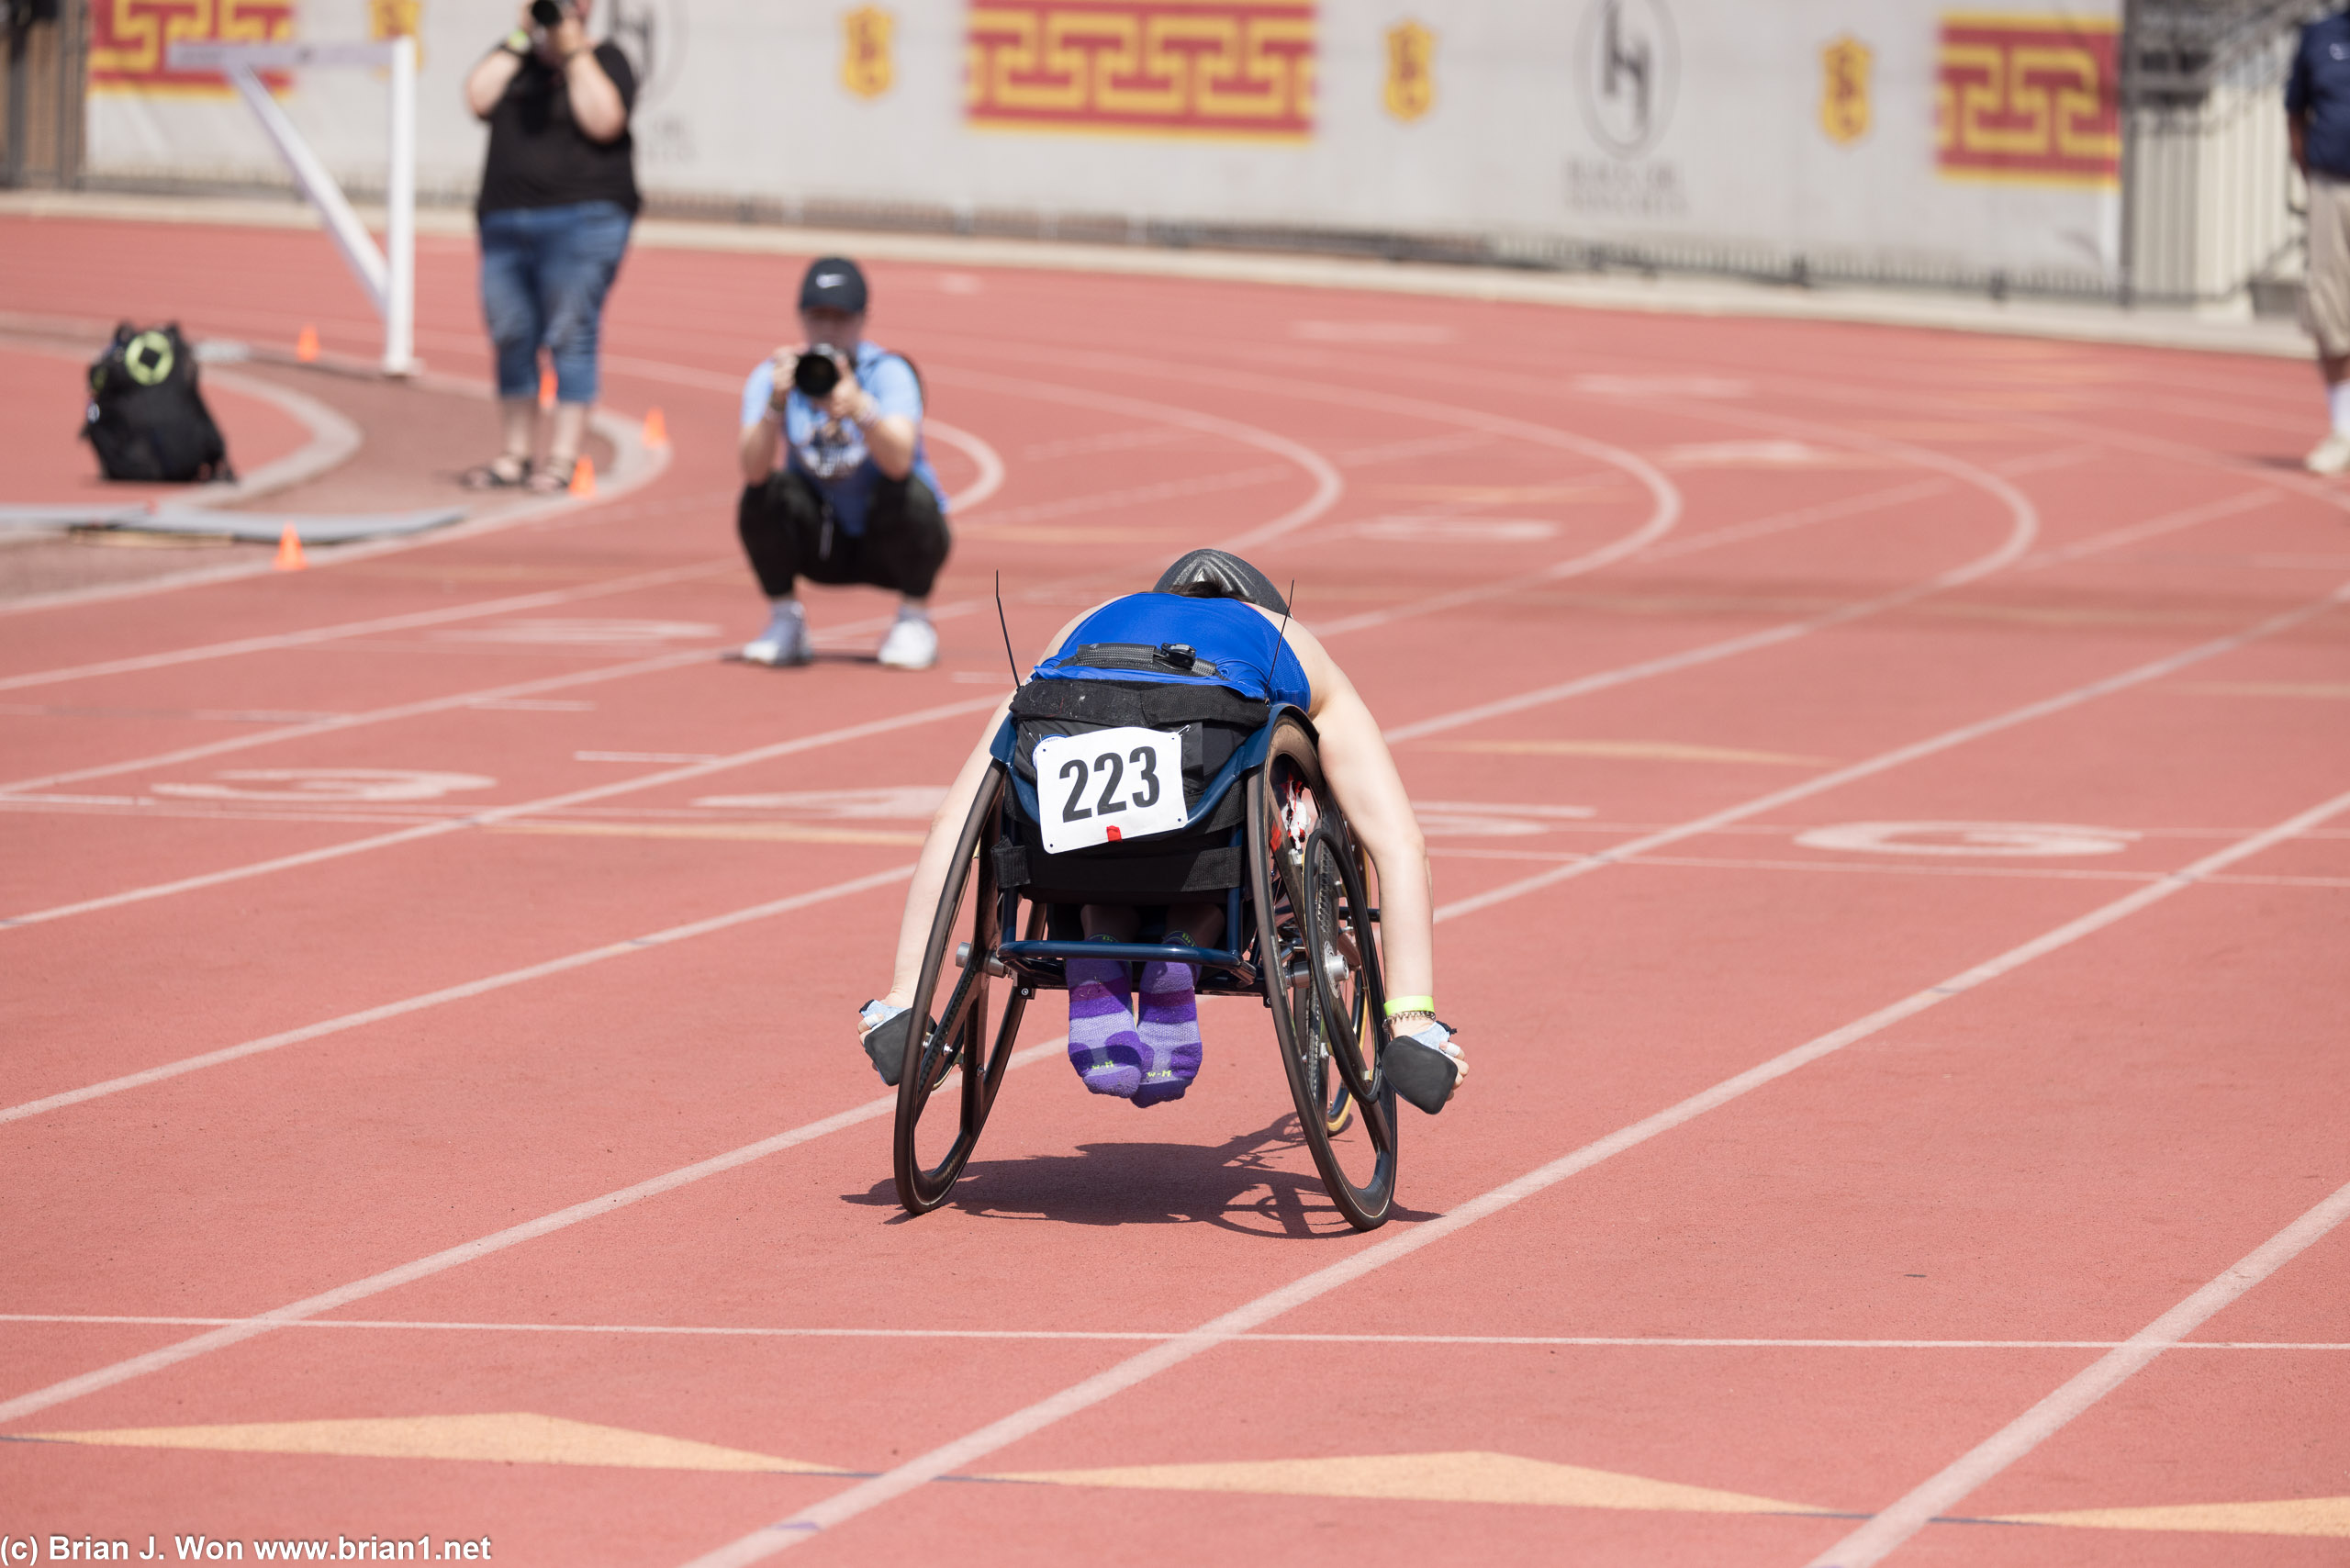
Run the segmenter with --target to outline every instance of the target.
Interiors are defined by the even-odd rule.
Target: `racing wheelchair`
[[[1365,897],[1366,861],[1324,778],[1311,723],[1294,705],[1257,701],[1218,686],[1032,679],[1019,689],[990,750],[993,759],[956,843],[910,1008],[898,1081],[892,1163],[897,1194],[908,1213],[923,1214],[944,1203],[972,1154],[1012,1058],[1025,1005],[1041,991],[1065,990],[1070,958],[1193,963],[1199,995],[1257,995],[1266,1006],[1302,1133],[1327,1193],[1353,1227],[1377,1228],[1389,1215],[1397,1174],[1396,1093],[1381,1070],[1386,1034],[1376,911]],[[1141,728],[1181,738],[1184,812],[1181,827],[1055,854],[1045,850],[1036,749],[1055,737],[1075,737],[1081,764],[1090,736]],[[1137,938],[1152,936],[1155,911],[1222,898],[1226,914],[1220,947],[1084,941],[1078,913],[1084,904],[1131,904],[1143,915]],[[1114,747],[1093,762],[1058,810],[1119,809],[1112,795],[1125,771]]]

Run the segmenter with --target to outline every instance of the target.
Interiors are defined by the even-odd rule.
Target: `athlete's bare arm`
[[[897,1008],[909,1007],[937,907],[942,897],[952,854],[990,765],[992,741],[1008,715],[1009,696],[990,713],[979,739],[933,816],[907,892],[889,991],[881,1000]],[[1043,659],[1057,654],[1071,630],[1093,610],[1087,610],[1060,629],[1047,645]]]
[[[1342,670],[1313,635],[1292,620],[1283,636],[1307,675],[1319,758],[1326,779],[1355,835],[1368,852],[1375,868],[1386,991],[1393,998],[1433,995],[1432,879],[1424,840],[1400,775],[1378,724]],[[1252,605],[1278,626],[1283,618]]]

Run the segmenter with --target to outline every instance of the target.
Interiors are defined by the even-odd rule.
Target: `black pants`
[[[861,584],[893,589],[912,599],[926,598],[949,553],[952,540],[937,498],[918,476],[894,481],[878,475],[868,498],[863,535],[852,536],[842,528],[822,494],[805,476],[787,467],[743,491],[738,511],[738,532],[764,592],[772,599],[793,594],[796,577],[828,585]]]

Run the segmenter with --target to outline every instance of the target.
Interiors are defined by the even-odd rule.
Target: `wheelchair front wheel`
[[[898,1197],[908,1213],[924,1214],[943,1203],[970,1158],[1009,1062],[1026,1000],[1025,988],[1014,980],[991,974],[990,967],[1002,935],[1002,913],[991,851],[1000,834],[1005,783],[1002,768],[994,768],[983,783],[955,847],[910,1009],[913,1017],[939,1019],[931,1031],[910,1030],[899,1082],[893,1145],[893,1172]]]
[[[1350,1226],[1368,1231],[1384,1223],[1392,1204],[1397,1171],[1395,1094],[1379,1070],[1377,1009],[1382,989],[1376,937],[1353,848],[1335,801],[1326,790],[1310,737],[1302,723],[1285,716],[1274,733],[1266,763],[1251,781],[1248,836],[1250,889],[1270,1011],[1300,1127],[1327,1193]]]

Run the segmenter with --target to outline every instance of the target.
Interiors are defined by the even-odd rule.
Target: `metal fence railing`
[[[2132,0],[2125,17],[2121,111],[2124,133],[2122,219],[2119,291],[2122,303],[2221,304],[2245,300],[2266,306],[2298,280],[2303,241],[2301,182],[2291,167],[2281,92],[2300,24],[2322,10],[2311,0]]]
[[[0,0],[0,39],[5,39],[5,69],[0,69],[0,186],[39,185],[65,186],[75,183],[81,172],[84,134],[84,99],[86,46],[86,6],[73,0]]]

